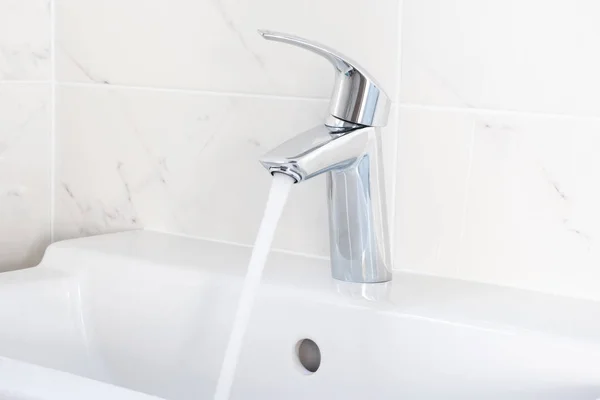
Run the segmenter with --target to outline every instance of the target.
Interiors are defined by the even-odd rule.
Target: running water
[[[244,336],[251,313],[253,304],[276,228],[294,180],[286,175],[277,172],[273,177],[273,181],[266,206],[262,222],[256,239],[243,285],[234,322],[217,384],[214,400],[228,400],[235,374],[237,364],[243,341]]]

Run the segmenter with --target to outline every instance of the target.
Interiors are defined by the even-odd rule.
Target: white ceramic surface
[[[0,384],[0,399],[5,400],[104,400],[108,399],[123,400],[158,400],[159,398],[124,388],[56,370],[0,356],[0,375],[2,380]]]
[[[273,252],[254,309],[233,390],[233,399],[332,399],[401,399],[592,399],[600,396],[600,304],[483,284],[401,273],[396,273],[390,286],[339,285],[330,278],[327,261]],[[14,359],[168,399],[209,399],[213,393],[250,248],[149,232],[137,231],[75,240],[52,244],[38,268],[0,274],[0,356],[0,371],[8,367],[16,379],[0,380],[0,397],[13,390],[14,398],[54,399],[73,386],[61,386],[66,382],[75,382],[82,399],[101,389],[116,399],[143,399],[141,395],[79,378],[9,361]],[[312,338],[320,347],[323,359],[317,372],[309,376],[296,361],[295,345],[302,338]],[[37,385],[21,385],[24,373],[36,378]]]

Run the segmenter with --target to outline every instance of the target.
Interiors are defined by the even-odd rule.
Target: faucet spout
[[[367,144],[369,140],[369,132],[373,131],[373,128],[365,128],[339,133],[333,133],[331,128],[324,125],[319,125],[292,138],[265,154],[260,160],[261,164],[272,173],[278,172],[286,174],[295,179],[297,183],[336,169],[343,169],[355,163],[359,157],[365,153]]]

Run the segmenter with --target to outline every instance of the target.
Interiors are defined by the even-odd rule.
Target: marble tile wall
[[[396,200],[396,267],[425,273],[513,286],[578,297],[599,298],[600,267],[600,191],[596,185],[600,180],[600,120],[593,119],[515,113],[443,110],[406,106],[401,111]]]
[[[302,2],[218,0],[55,0],[56,127],[54,236],[55,240],[142,227],[245,244],[251,244],[260,219],[270,180],[255,160],[268,148],[323,120],[333,78],[328,64],[312,54],[259,38],[256,28],[286,31],[321,41],[357,59],[380,80],[394,101],[392,121],[385,131],[385,152],[396,269],[520,287],[578,297],[600,299],[600,189],[600,166],[595,154],[600,152],[599,56],[600,6],[593,0],[378,0],[307,0]],[[19,141],[11,159],[0,152],[0,183],[43,197],[48,191],[48,123],[48,88],[41,82],[50,79],[47,27],[48,2],[7,0],[0,4],[36,26],[28,29],[0,11],[0,33],[9,28],[22,38],[0,43],[0,79],[27,81],[0,84],[0,103],[16,108],[0,119],[0,139],[9,143],[15,132],[25,132],[27,140]],[[323,179],[296,186],[278,231],[275,248],[327,257],[327,225]],[[17,225],[25,240],[18,240],[9,227],[0,232],[22,249],[11,264],[32,262],[48,235],[48,219],[28,217],[36,212],[48,216],[48,206],[32,195],[28,201],[9,200],[15,204],[0,211],[2,217],[26,222]],[[9,172],[8,165],[21,167],[18,174]]]
[[[399,1],[380,0],[375,8],[369,0],[309,0],[302,2],[275,1],[145,0],[117,1],[57,0],[57,149],[55,235],[59,239],[142,227],[252,245],[263,211],[271,179],[258,162],[260,155],[292,136],[323,122],[333,82],[333,68],[323,59],[306,51],[261,39],[257,28],[285,31],[324,42],[358,59],[383,82],[390,95],[396,98],[398,81]],[[274,243],[275,248],[318,256],[328,256],[329,249],[324,176],[295,187]],[[392,187],[396,144],[396,106],[385,134],[385,160],[389,167],[388,181]],[[345,22],[332,26],[332,14]],[[358,24],[369,28],[358,31]]]
[[[35,265],[40,259],[46,246],[50,242],[51,170],[51,65],[50,0],[1,0],[0,5],[0,272]]]
[[[420,272],[520,287],[571,296],[600,299],[600,187],[600,160],[600,104],[597,94],[600,87],[600,53],[595,50],[600,39],[600,4],[592,0],[563,1],[513,0],[404,0],[402,12],[402,50],[396,208],[396,266]]]

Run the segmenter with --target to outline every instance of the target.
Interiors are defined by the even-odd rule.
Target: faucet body
[[[283,173],[301,182],[323,173],[327,173],[327,197],[329,216],[329,234],[332,274],[335,279],[352,282],[369,283],[383,282],[391,280],[390,252],[380,127],[364,127],[334,132],[326,125],[320,125],[289,140],[263,156],[260,161],[271,173]]]
[[[390,249],[382,153],[381,128],[387,123],[390,101],[375,80],[353,61],[326,46],[290,35],[265,31],[258,31],[264,38],[294,45],[311,51],[329,60],[334,67],[337,77],[330,104],[330,115],[323,125],[317,126],[290,139],[263,156],[260,161],[271,173],[283,173],[295,179],[297,183],[310,179],[323,173],[327,174],[327,194],[332,275],[335,279],[360,283],[377,283],[392,280]]]

